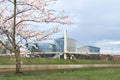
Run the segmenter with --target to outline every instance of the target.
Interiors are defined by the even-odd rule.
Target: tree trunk
[[[15,59],[16,57],[16,74],[22,73],[21,72],[21,64],[20,51],[18,49],[15,54],[16,54]]]
[[[14,17],[13,21],[14,19],[13,24],[13,46],[16,60],[16,74],[22,73],[21,72],[21,66],[20,53],[20,49],[16,44],[16,35],[15,37],[16,33],[16,16],[17,4],[17,0],[14,0]]]

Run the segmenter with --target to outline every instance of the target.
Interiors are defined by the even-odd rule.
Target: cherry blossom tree
[[[15,54],[16,62],[16,73],[20,73],[21,72],[20,55],[20,47],[22,47],[22,45],[20,44],[27,42],[28,40],[31,41],[39,41],[51,38],[50,35],[53,35],[51,34],[59,32],[60,28],[58,25],[62,24],[65,25],[71,25],[71,22],[69,16],[65,15],[64,12],[64,11],[59,12],[59,13],[54,10],[49,8],[49,5],[51,5],[57,1],[55,0],[0,0],[0,37],[4,37],[0,39],[0,44],[10,51]],[[4,43],[4,39],[8,40],[9,44],[10,45]],[[47,29],[49,25],[49,27],[51,28]],[[46,29],[41,29],[44,28]]]

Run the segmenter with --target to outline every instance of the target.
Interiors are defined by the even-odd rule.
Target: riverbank
[[[43,70],[56,69],[73,69],[86,68],[97,68],[110,67],[120,67],[120,64],[69,64],[65,65],[67,64],[61,65],[54,65],[56,64],[52,65],[53,64],[49,65],[21,65],[21,71],[25,71],[38,70]],[[0,68],[0,72],[14,71],[15,71],[16,67],[15,65],[1,65]]]
[[[15,72],[4,72],[0,73],[0,79],[3,80],[119,80],[120,78],[120,68],[110,68],[106,67],[108,68],[90,68],[74,69],[61,69],[57,70],[59,69],[55,70],[41,70],[29,71],[25,71],[24,74],[17,75],[13,73]]]

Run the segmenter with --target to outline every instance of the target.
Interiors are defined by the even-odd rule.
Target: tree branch
[[[40,23],[42,21],[36,20],[32,19],[34,20],[28,19],[29,20],[25,19],[27,20],[22,20],[17,23],[16,26],[20,24],[20,23],[27,22],[33,22]],[[44,20],[43,22],[48,23],[55,23],[64,24],[68,24],[65,22],[60,21],[62,22],[58,21],[50,20],[52,21],[48,20]]]
[[[10,0],[7,1],[12,2],[10,3],[14,4],[14,2]]]
[[[24,12],[26,12],[32,9],[26,9],[24,10],[23,10],[19,12],[16,13],[16,16]],[[12,16],[5,20],[4,19],[4,23],[5,23],[9,20],[13,18],[14,18],[14,13]]]

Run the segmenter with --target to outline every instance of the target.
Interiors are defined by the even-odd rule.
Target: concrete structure
[[[67,29],[65,29],[64,32],[64,59],[67,59],[67,54],[65,53],[69,52],[67,50]]]
[[[83,47],[77,48],[77,52],[88,53],[100,53],[100,48],[99,47],[89,46],[85,46]]]

